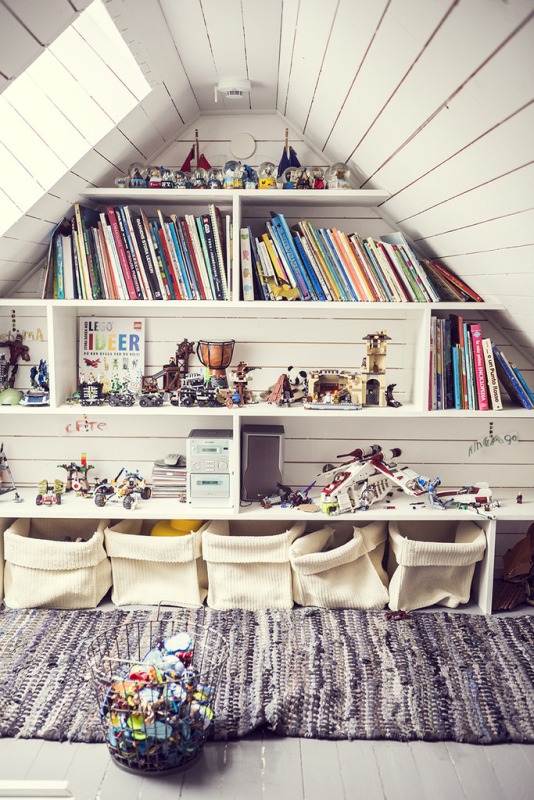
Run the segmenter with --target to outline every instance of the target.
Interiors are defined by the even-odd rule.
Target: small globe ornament
[[[313,189],[320,190],[325,189],[326,185],[325,178],[325,168],[321,166],[311,166],[310,171],[311,176],[310,179],[311,187],[309,187]]]
[[[207,174],[206,170],[200,167],[196,167],[192,173],[192,184],[194,189],[207,189]]]
[[[267,189],[276,188],[277,184],[276,179],[277,167],[273,162],[265,161],[260,164],[258,168],[258,189]]]
[[[187,188],[186,185],[186,177],[185,173],[180,170],[174,170],[174,182],[175,188],[183,189]]]
[[[350,189],[350,169],[346,163],[337,162],[330,166],[327,173],[327,189]]]
[[[147,184],[147,169],[141,162],[134,162],[129,166],[128,170],[129,188],[146,188]]]
[[[161,177],[161,188],[175,188],[175,180],[174,173],[172,169],[168,167],[160,167]]]
[[[223,188],[228,189],[243,189],[243,180],[244,168],[240,161],[230,160],[225,163],[223,170]]]
[[[148,188],[162,188],[162,169],[158,166],[150,166],[148,169]]]
[[[129,179],[128,177],[123,175],[119,175],[114,179],[114,183],[117,188],[123,189],[128,187],[129,185]]]
[[[224,176],[222,167],[216,166],[210,168],[207,174],[207,182],[208,188],[213,189],[218,189],[222,188]]]

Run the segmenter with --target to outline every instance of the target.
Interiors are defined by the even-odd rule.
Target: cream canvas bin
[[[108,522],[100,520],[80,519],[72,520],[36,518],[32,519],[17,519],[4,533],[4,585],[6,606],[13,608],[30,608],[45,607],[63,609],[93,608],[100,602],[111,586],[111,566],[104,548],[104,530]],[[64,541],[67,536],[73,539],[83,537],[84,542]]]
[[[210,523],[203,535],[203,551],[208,571],[208,592],[207,603],[211,608],[219,610],[237,608],[248,610],[256,610],[264,608],[291,608],[293,604],[292,579],[289,558],[289,548],[294,541],[304,533],[306,522],[291,524],[280,521],[236,521],[218,520]]]
[[[162,601],[169,601],[177,603],[203,603],[207,593],[207,580],[206,567],[202,557],[202,527],[196,532],[181,536],[149,536],[155,521],[131,519],[122,521],[105,531],[105,546],[111,560],[113,581],[111,601],[117,605],[140,604],[155,605]]]
[[[299,538],[290,546],[290,560],[293,573],[293,593],[295,602],[303,606],[314,606],[332,608],[381,609],[388,603],[388,576],[382,565],[387,537],[387,521],[377,521],[360,528],[348,523],[328,526]]]
[[[390,579],[389,591],[390,595],[389,606],[392,610],[411,610],[437,604],[452,608],[469,601],[471,588],[476,562],[482,560],[486,546],[485,532],[472,521],[443,520],[430,523],[423,523],[395,521],[389,523],[390,549],[388,563]]]

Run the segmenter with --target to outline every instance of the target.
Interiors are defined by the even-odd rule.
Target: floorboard
[[[191,800],[213,798],[220,800],[354,800],[359,797],[368,800],[534,800],[534,745],[507,745],[479,746],[451,742],[331,741],[286,738],[258,734],[238,741],[208,742],[198,763],[184,772],[162,777],[145,777],[127,773],[112,762],[105,745],[59,743],[39,740],[0,739],[0,780],[67,780],[72,795],[78,800]]]

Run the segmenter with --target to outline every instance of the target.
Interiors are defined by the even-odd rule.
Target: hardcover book
[[[78,364],[78,384],[99,382],[103,385],[103,393],[126,391],[140,393],[145,364],[145,320],[136,318],[121,318],[81,317],[79,321]]]
[[[484,356],[486,371],[486,375],[488,383],[488,393],[491,404],[492,410],[501,410],[503,407],[500,389],[492,346],[492,341],[488,338],[482,339],[482,347]]]
[[[534,408],[534,405],[510,365],[505,355],[496,344],[492,346],[498,378],[511,400],[529,410]]]

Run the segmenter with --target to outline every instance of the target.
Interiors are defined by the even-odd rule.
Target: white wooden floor
[[[165,777],[144,778],[128,774],[112,763],[104,745],[56,743],[39,740],[0,739],[0,781],[15,780],[68,781],[70,791],[77,800],[268,800],[429,800],[534,800],[534,745],[479,746],[450,743],[363,741],[324,741],[282,738],[262,734],[227,743],[208,743],[199,762],[187,772]]]

